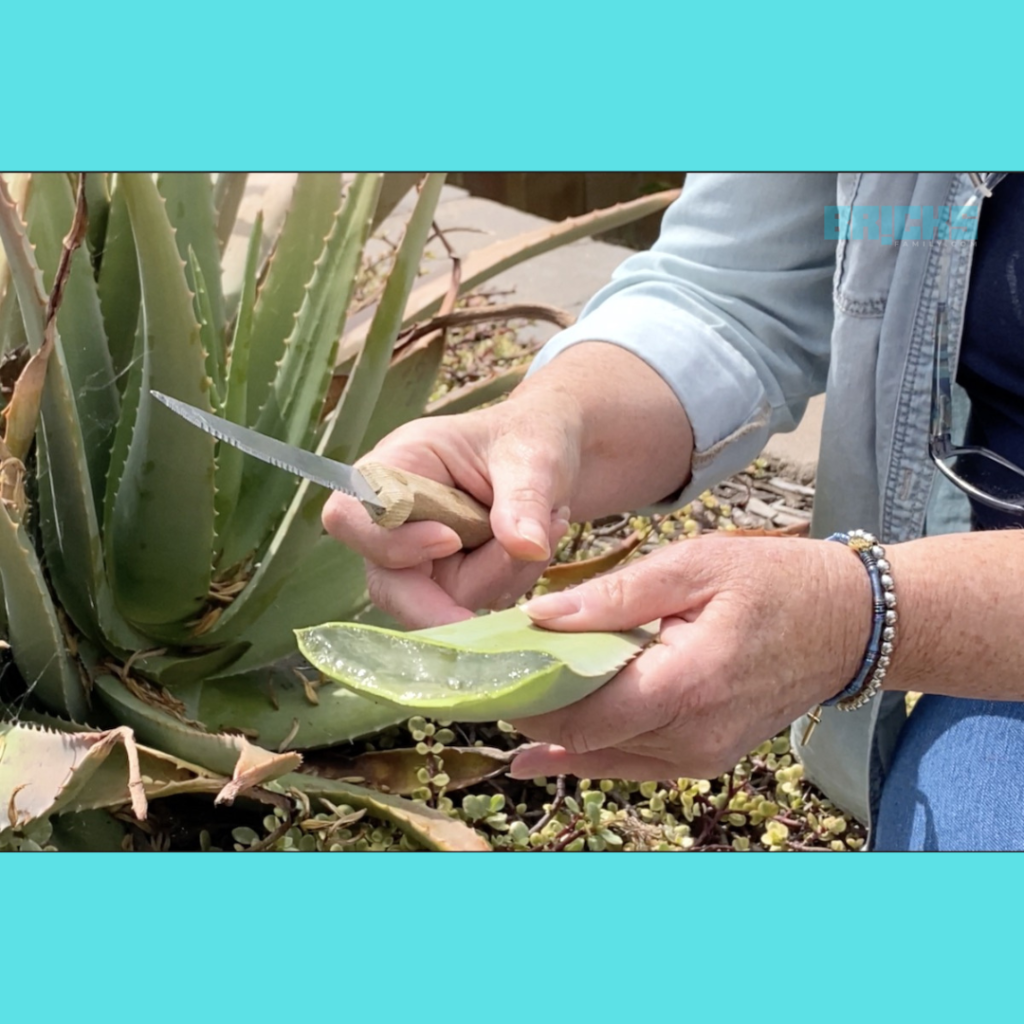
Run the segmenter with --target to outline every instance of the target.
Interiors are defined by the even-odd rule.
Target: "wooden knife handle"
[[[406,522],[435,521],[447,525],[456,532],[467,550],[479,547],[493,536],[487,508],[463,492],[433,480],[377,463],[359,464],[359,472],[375,491],[385,510],[374,517],[378,525],[392,530]]]

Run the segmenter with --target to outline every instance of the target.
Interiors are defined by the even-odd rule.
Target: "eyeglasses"
[[[1004,512],[1024,515],[1024,469],[994,452],[979,446],[957,446],[952,443],[952,399],[950,377],[947,314],[945,302],[939,304],[936,324],[929,448],[930,456],[936,467],[945,477],[976,501]]]

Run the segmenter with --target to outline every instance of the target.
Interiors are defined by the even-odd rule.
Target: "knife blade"
[[[488,509],[463,492],[433,480],[377,463],[368,463],[356,468],[286,443],[151,389],[151,395],[190,424],[256,458],[313,482],[356,498],[378,525],[392,529],[406,522],[437,521],[449,526],[458,534],[466,549],[476,548],[492,537]]]

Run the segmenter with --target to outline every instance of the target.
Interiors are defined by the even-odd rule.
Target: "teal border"
[[[815,170],[922,170],[1024,167],[1018,123],[1004,114],[1019,92],[1019,36],[1006,15],[873,1],[832,7],[808,0],[781,3],[580,2],[524,0],[514,3],[311,0],[234,2],[181,0],[172,5],[100,0],[85,7],[55,0],[44,7],[17,4],[3,14],[5,129],[0,159],[11,169],[468,170]]]
[[[233,856],[169,855],[80,855],[5,858],[1,956],[4,969],[4,1020],[46,1020],[66,1015],[128,1015],[149,1021],[326,1019],[525,1020],[990,1020],[1004,1007],[1017,1020],[1019,858],[1005,855],[731,856],[701,855],[441,855]]]
[[[223,3],[180,0],[171,6],[97,0],[85,7],[58,1],[17,5],[3,14],[4,127],[0,160],[9,169],[193,169],[720,170],[1021,168],[1018,33],[1002,13],[873,2],[831,8],[817,3],[466,3]],[[0,952],[4,1020],[118,1013],[146,1019],[348,1019],[356,1014],[463,1019],[844,1019],[972,1020],[1018,1010],[1014,990],[1020,859],[1007,856],[687,857],[133,857],[77,856],[4,859]]]

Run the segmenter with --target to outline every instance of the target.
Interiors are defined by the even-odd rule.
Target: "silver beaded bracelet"
[[[898,614],[896,610],[897,600],[890,564],[885,557],[885,551],[873,535],[863,530],[855,530],[847,534],[838,534],[828,538],[844,542],[859,555],[869,574],[873,595],[873,615],[872,632],[860,671],[851,683],[826,704],[834,704],[842,711],[858,710],[879,692],[890,665],[895,643]]]
[[[810,722],[801,741],[806,744],[819,720],[822,706],[835,706],[842,711],[854,711],[868,703],[880,690],[889,668],[896,640],[896,628],[898,619],[896,594],[890,564],[886,558],[884,549],[873,535],[862,530],[834,534],[826,539],[844,543],[859,556],[869,575],[872,589],[873,609],[872,630],[861,666],[853,680],[841,691],[809,712]]]

